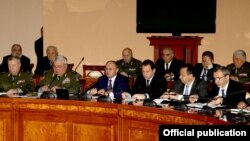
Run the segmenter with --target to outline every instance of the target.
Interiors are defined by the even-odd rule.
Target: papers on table
[[[239,113],[243,113],[250,114],[250,111],[246,109],[230,109],[231,113],[238,114]]]
[[[212,108],[224,108],[227,106],[223,105],[216,105],[204,103],[189,103],[185,105],[189,106],[187,107],[201,108],[205,107],[203,106],[208,106]]]
[[[6,95],[8,93],[4,92],[0,92],[0,95]]]

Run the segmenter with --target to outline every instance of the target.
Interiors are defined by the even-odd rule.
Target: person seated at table
[[[43,75],[45,71],[48,71],[52,69],[53,65],[53,61],[55,60],[56,56],[58,56],[58,51],[57,47],[53,46],[48,46],[46,50],[46,52],[47,56],[43,57],[41,61],[39,62],[42,64],[38,64],[36,65],[40,67],[37,67],[35,71],[35,75],[41,75],[39,76]]]
[[[128,77],[124,76],[117,72],[119,71],[119,70],[117,65],[115,61],[111,60],[109,61],[107,61],[105,67],[105,75],[104,75],[100,77],[99,78],[95,86],[91,89],[86,92],[91,95],[95,95],[96,94],[109,96],[110,98],[121,99],[122,97],[121,98],[122,93],[126,92],[130,92],[129,91]]]
[[[67,66],[68,68],[67,62],[67,58],[63,56],[59,55],[57,55],[53,63],[53,69],[49,71],[45,72],[44,76],[39,83],[37,87],[39,93],[43,93],[46,92],[55,94],[57,89],[67,89],[69,93],[74,95],[70,97],[77,98],[79,95],[81,85],[80,82],[81,75],[78,73],[74,71],[67,71]]]
[[[243,85],[240,83],[231,79],[230,78],[230,70],[225,67],[222,66],[220,67],[215,68],[213,74],[215,85],[213,85],[211,91],[208,95],[208,97],[213,98],[209,104],[218,105],[225,105],[229,108],[234,107],[232,108],[236,108],[239,102],[244,101],[246,96],[246,91]]]
[[[162,58],[160,58],[156,61],[155,65],[156,71],[156,75],[160,75],[165,77],[167,81],[172,80],[178,80],[180,75],[179,73],[181,66],[183,66],[185,64],[184,61],[174,58],[174,51],[169,47],[167,47],[163,49],[162,54]]]
[[[124,49],[123,49],[122,53],[123,59],[117,60],[116,62],[119,69],[119,73],[120,73],[125,76],[130,77],[137,77],[140,73],[141,75],[141,61],[137,59],[136,60],[133,56],[133,53],[131,49],[130,48],[126,48]]]
[[[21,64],[21,70],[30,72],[31,74],[31,70],[30,59],[22,54],[22,48],[20,44],[13,44],[11,48],[11,54],[3,57],[2,62],[2,64],[0,66],[0,72],[7,72],[9,71],[8,66],[8,58],[11,56],[15,56],[20,58]]]
[[[233,57],[233,63],[228,65],[227,66],[228,70],[229,68],[230,74],[230,78],[236,81],[240,81],[238,82],[243,83],[250,82],[250,62],[246,61],[247,57],[245,51],[240,49],[239,49],[235,51],[234,50]]]
[[[8,72],[4,72],[0,74],[0,89],[3,91],[7,92],[7,95],[11,97],[12,96],[19,94],[25,95],[26,94],[30,92],[33,92],[35,86],[33,80],[32,75],[30,72],[24,71],[21,70],[21,62],[19,57],[15,56],[10,56],[7,61],[9,71]]]
[[[205,51],[204,53],[203,51],[202,58],[202,63],[197,63],[194,68],[194,71],[197,77],[201,78],[199,79],[204,79],[206,81],[212,82],[213,80],[213,72],[214,68],[220,66],[220,65],[214,63],[214,56],[212,52],[210,51]]]
[[[155,66],[153,61],[149,60],[144,60],[142,63],[142,75],[137,76],[136,80],[134,84],[131,89],[131,93],[134,99],[141,100],[148,100],[146,99],[152,100],[160,97],[163,92],[166,91],[166,81],[164,77],[163,76],[159,76],[155,74]],[[125,93],[123,96],[123,98],[128,98],[129,96],[129,94]]]
[[[202,79],[196,78],[194,72],[194,66],[193,68],[192,64],[184,64],[180,69],[180,73],[179,80],[176,80],[174,86],[174,88],[168,92],[164,92],[161,98],[166,99],[184,101],[182,100],[188,101],[191,103],[197,102],[198,99],[200,102],[204,101],[203,98],[205,98],[207,96],[208,92],[207,86],[207,82]]]

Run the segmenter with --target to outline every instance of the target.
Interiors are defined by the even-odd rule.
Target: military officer
[[[117,64],[119,69],[119,73],[125,76],[130,77],[137,77],[140,73],[141,75],[141,61],[134,58],[133,59],[133,54],[131,49],[130,48],[126,48],[124,49],[123,49],[122,53],[123,59],[117,60]]]
[[[34,86],[35,88],[34,82],[32,76],[33,75],[29,72],[28,71],[26,72],[21,71],[21,62],[19,57],[14,56],[10,56],[7,61],[8,65],[9,72],[4,72],[0,74],[0,89],[3,91],[7,92],[7,95],[11,97],[17,94],[24,94],[35,91],[34,90]]]
[[[228,70],[229,69],[231,75],[230,76],[231,79],[236,81],[240,81],[238,82],[243,83],[250,82],[250,62],[247,61],[246,58],[247,60],[246,52],[243,50],[239,49],[235,51],[234,50],[233,57],[233,63],[232,63],[228,65],[227,66]]]
[[[56,93],[56,89],[67,89],[70,94],[74,94],[73,98],[74,97],[78,97],[80,90],[80,81],[81,75],[74,71],[67,71],[67,58],[63,56],[60,55],[56,57],[54,62],[53,63],[53,70],[51,70],[47,72],[45,72],[44,76],[37,86],[39,88],[38,91],[38,92],[43,93],[43,92]]]

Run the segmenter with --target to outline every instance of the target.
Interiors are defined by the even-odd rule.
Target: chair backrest
[[[96,77],[104,75],[105,65],[83,65],[83,77]]]
[[[67,70],[68,68],[68,71],[71,71],[74,66],[74,63],[69,63],[68,66]]]

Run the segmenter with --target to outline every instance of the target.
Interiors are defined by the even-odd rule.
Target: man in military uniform
[[[236,50],[233,54],[233,63],[228,65],[227,68],[229,69],[231,76],[230,74],[230,78],[236,81],[238,81],[242,83],[250,82],[250,62],[246,61],[246,59],[247,57],[245,52],[246,51],[238,49],[240,50]]]
[[[123,49],[122,53],[123,59],[121,59],[116,62],[118,66],[119,70],[119,73],[125,76],[130,77],[134,77],[136,78],[140,73],[141,75],[141,61],[134,58],[133,59],[133,54],[131,49],[130,48],[126,48],[124,49]]]
[[[74,94],[73,97],[74,98],[78,97],[79,96],[80,88],[80,81],[81,75],[74,71],[67,71],[67,61],[66,57],[60,55],[56,57],[54,62],[53,63],[53,70],[51,70],[47,72],[45,72],[43,79],[40,81],[37,87],[39,88],[38,91],[40,93],[48,92],[49,93],[56,93],[56,89],[67,89],[69,93],[70,94]]]
[[[26,72],[21,71],[21,62],[19,57],[14,56],[10,56],[8,59],[8,64],[9,72],[4,72],[0,74],[0,87],[1,91],[3,91],[7,92],[7,95],[11,97],[17,94],[24,94],[35,91],[34,90],[34,82],[32,76],[33,75],[29,72],[28,71]]]

